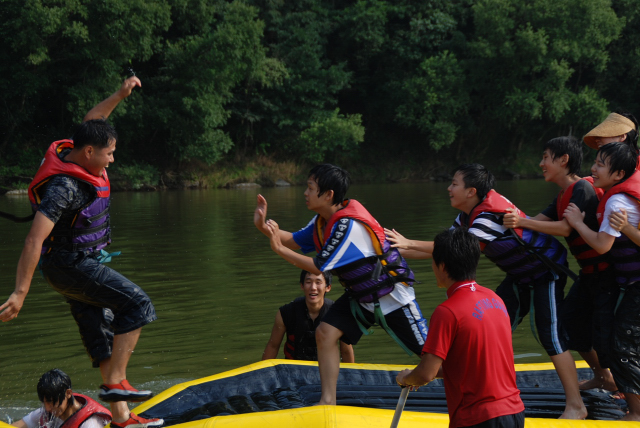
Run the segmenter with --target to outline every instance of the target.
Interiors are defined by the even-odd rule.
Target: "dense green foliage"
[[[72,135],[74,126],[93,105],[113,92],[130,72],[135,71],[144,84],[110,116],[120,133],[119,163],[146,171],[171,171],[250,159],[258,155],[305,162],[331,161],[351,165],[365,162],[374,167],[389,161],[412,167],[474,160],[487,162],[498,168],[516,165],[525,156],[538,153],[541,141],[560,135],[582,135],[614,108],[639,113],[640,67],[640,12],[633,0],[436,0],[412,1],[234,0],[0,0],[0,91],[0,175],[19,177],[32,171],[49,142]]]

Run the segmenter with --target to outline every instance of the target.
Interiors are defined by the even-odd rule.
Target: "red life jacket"
[[[468,227],[471,226],[479,214],[486,212],[501,215],[506,214],[508,208],[514,209],[519,216],[523,218],[527,218],[526,214],[515,206],[512,202],[505,197],[494,190],[492,188],[482,201],[471,210],[468,217]],[[523,233],[522,228],[515,228],[514,231],[522,239]],[[486,244],[481,243],[481,248],[483,251]]]
[[[64,421],[60,428],[77,428],[92,416],[96,415],[109,421],[112,419],[112,415],[110,411],[90,397],[80,394],[74,393],[73,396],[82,406],[79,410]],[[42,428],[46,428],[48,426],[47,422],[44,418],[46,412],[43,412],[38,425]]]
[[[600,226],[602,223],[607,201],[615,194],[623,193],[635,199],[640,202],[640,173],[636,170],[629,178],[611,187],[600,200],[597,211],[597,218]]]
[[[556,206],[557,210],[557,218],[560,220],[564,218],[564,211],[568,206],[570,202],[573,191],[575,184],[579,181],[577,181],[564,190],[559,193]],[[589,183],[594,189],[599,200],[601,200],[605,192],[602,188],[597,188],[593,185],[594,181],[592,177],[588,176],[580,179]]]
[[[622,234],[615,239],[609,254],[615,270],[617,282],[620,286],[640,281],[640,248],[624,234]],[[607,201],[615,194],[625,194],[634,199],[640,203],[640,173],[637,171],[627,179],[615,185],[604,194],[598,206],[597,213],[597,218],[600,225],[602,224]]]
[[[576,259],[581,268],[582,272],[586,274],[603,271],[609,267],[608,258],[608,254],[600,254],[588,245],[578,233],[572,233],[573,239],[567,236],[566,240],[570,250]],[[578,180],[566,189],[558,194],[556,204],[558,221],[564,219],[564,212],[570,202],[575,186],[578,182]],[[589,176],[580,179],[589,183],[593,188],[599,201],[604,196],[604,189],[593,187],[593,178]]]
[[[501,269],[517,281],[528,282],[547,273],[558,265],[566,266],[566,251],[558,240],[549,235],[521,228],[517,228],[513,230],[517,237],[508,231],[503,235],[487,243],[480,243],[481,251]],[[526,214],[520,210],[509,200],[492,189],[487,194],[483,201],[474,207],[468,215],[461,215],[462,226],[471,227],[476,218],[482,213],[490,213],[500,216],[504,215],[508,208],[512,208],[520,216],[526,219]]]
[[[342,202],[343,208],[339,209],[327,222],[321,216],[317,216],[315,227],[314,242],[316,247],[316,251],[320,253],[324,244],[331,234],[333,227],[337,221],[343,218],[348,218],[356,220],[363,224],[371,235],[375,250],[377,254],[382,254],[381,248],[386,239],[384,230],[373,216],[357,201],[352,199],[349,199]]]
[[[339,209],[327,222],[320,216],[316,216],[314,231],[314,240],[316,251],[324,257],[329,257],[335,245],[324,245],[330,237],[334,228],[346,228],[350,220],[355,220],[362,224],[369,233],[377,256],[367,257],[349,264],[332,270],[338,277],[341,283],[349,292],[354,299],[364,303],[372,302],[392,291],[396,283],[402,282],[407,285],[415,282],[413,273],[396,248],[391,248],[389,241],[385,238],[384,230],[377,221],[358,201],[351,199],[342,202],[343,208]]]
[[[60,154],[67,149],[73,149],[73,140],[61,140],[52,143],[48,149],[41,165],[29,186],[28,193],[33,210],[37,211],[47,184],[53,177],[59,175],[68,176],[88,184],[94,189],[96,196],[90,203],[79,209],[71,224],[65,224],[57,223],[49,236],[43,243],[42,255],[54,248],[63,248],[70,251],[87,250],[97,251],[105,247],[110,241],[109,201],[110,193],[110,183],[106,171],[99,177],[95,176],[82,167],[72,162],[67,162],[60,158]]]

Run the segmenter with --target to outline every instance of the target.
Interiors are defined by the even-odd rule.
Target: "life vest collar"
[[[112,415],[110,411],[90,397],[81,394],[73,393],[74,399],[81,403],[82,405],[81,409],[64,421],[60,428],[79,428],[86,420],[95,415],[99,416],[110,421],[112,419]]]

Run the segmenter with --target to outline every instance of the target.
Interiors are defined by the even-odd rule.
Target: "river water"
[[[114,193],[112,199],[113,251],[123,251],[109,264],[145,289],[155,304],[158,320],[143,328],[141,338],[129,364],[128,377],[133,385],[159,392],[177,383],[217,373],[258,361],[267,342],[278,307],[301,295],[298,280],[299,271],[273,253],[266,238],[254,228],[252,221],[257,193],[263,193],[269,204],[268,217],[277,221],[283,230],[295,231],[305,225],[313,215],[305,206],[302,186],[280,188],[165,191],[145,193]],[[92,369],[65,301],[36,273],[28,296],[18,319],[0,325],[0,420],[17,419],[39,405],[35,386],[41,374],[57,366],[71,376],[74,390],[95,397],[100,383],[99,370]],[[450,226],[457,213],[449,204],[445,182],[353,185],[347,196],[361,201],[383,226],[395,229],[409,238],[430,240],[442,229]],[[0,301],[4,302],[14,288],[16,265],[30,224],[15,224],[0,218]],[[529,214],[536,215],[552,200],[557,191],[554,185],[538,180],[498,182],[496,188]],[[419,359],[407,355],[379,328],[374,335],[363,337],[355,349],[356,362],[416,365]],[[429,261],[410,261],[420,283],[415,286],[418,302],[427,318],[445,297],[444,290],[436,288]],[[547,362],[548,358],[529,330],[529,321],[527,317],[514,334],[515,362]],[[495,290],[504,275],[483,257],[478,274],[478,282]],[[0,211],[29,215],[30,209],[27,197],[0,196]],[[342,293],[338,282],[328,296],[335,299]]]

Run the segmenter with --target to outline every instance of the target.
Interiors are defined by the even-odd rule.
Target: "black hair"
[[[581,169],[583,154],[582,149],[582,145],[574,136],[562,136],[550,140],[543,146],[543,150],[549,150],[553,160],[554,160],[567,154],[569,158],[567,165],[568,170],[567,175],[576,175],[580,174],[580,169]]]
[[[602,162],[609,165],[609,175],[622,170],[624,174],[623,180],[627,179],[635,172],[638,160],[638,151],[624,142],[616,142],[604,145],[598,150],[598,154]]]
[[[37,386],[37,391],[39,399],[42,402],[46,401],[55,404],[63,403],[62,402],[65,398],[66,391],[71,388],[71,381],[69,376],[61,370],[56,368],[44,373],[39,380]],[[74,403],[73,395],[70,400],[71,404]]]
[[[73,135],[74,148],[81,148],[88,145],[98,148],[105,148],[109,146],[111,142],[117,140],[117,131],[104,119],[93,119],[82,123]]]
[[[461,165],[454,171],[453,176],[458,172],[462,174],[465,188],[475,188],[480,201],[482,201],[490,190],[495,186],[495,178],[487,168],[482,165],[473,163],[475,164],[465,164]]]
[[[638,149],[638,122],[634,115],[628,112],[618,111],[614,112],[628,119],[633,122],[635,128],[626,133],[627,138],[624,142],[630,146],[637,151]]]
[[[331,272],[327,271],[323,272],[322,273],[323,278],[324,277],[326,285],[328,286],[332,284],[332,276]],[[300,284],[304,284],[305,283],[307,274],[311,273],[305,270],[302,270],[300,274]]]
[[[309,174],[309,178],[315,180],[318,186],[318,196],[322,196],[326,192],[332,190],[334,194],[332,201],[334,205],[340,204],[344,199],[351,182],[349,173],[345,170],[337,166],[330,164],[320,164],[311,169]]]
[[[434,240],[434,247],[432,255],[434,263],[439,266],[443,264],[449,278],[454,281],[459,281],[476,278],[476,271],[481,252],[478,239],[465,228],[461,227],[456,227],[439,233]]]

